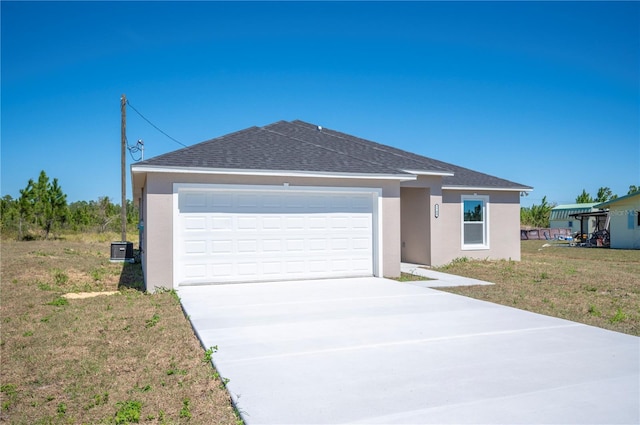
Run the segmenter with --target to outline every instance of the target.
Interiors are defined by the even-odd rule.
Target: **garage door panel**
[[[314,193],[245,191],[241,193],[205,189],[197,193],[179,193],[178,200],[177,241],[175,258],[177,284],[252,281],[303,278],[314,278],[373,275],[373,198],[371,193]]]

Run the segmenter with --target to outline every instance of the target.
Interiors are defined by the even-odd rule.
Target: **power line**
[[[144,148],[142,140],[138,140],[138,142],[134,145],[129,145],[128,139],[127,139],[125,135],[126,146],[133,161],[137,162],[143,159],[143,148]],[[133,154],[140,152],[141,152],[140,158],[135,158]]]
[[[176,143],[184,147],[189,147],[169,135],[154,124],[137,110],[135,107],[132,106],[128,100],[126,100],[127,106],[128,104],[131,108],[133,110],[142,118],[149,124],[161,133]]]

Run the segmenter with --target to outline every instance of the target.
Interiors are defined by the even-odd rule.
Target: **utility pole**
[[[121,201],[121,241],[126,242],[126,226],[127,222],[126,203],[126,134],[126,105],[127,101],[125,93],[121,98],[121,192],[122,196]]]

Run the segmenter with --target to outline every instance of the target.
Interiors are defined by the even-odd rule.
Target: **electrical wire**
[[[139,159],[138,157],[137,160],[133,155],[134,153],[141,152],[142,150],[141,145],[141,141],[137,141],[136,145],[130,146],[127,138],[125,135],[126,146],[133,161],[136,162],[140,161],[142,158],[142,152]]]
[[[126,102],[135,112],[149,124],[161,133],[176,143],[184,147],[188,147],[187,146],[169,135],[154,124],[137,110],[134,106],[130,104],[129,100],[127,98]]]

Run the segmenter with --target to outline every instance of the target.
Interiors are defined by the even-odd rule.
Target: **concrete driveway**
[[[228,388],[247,424],[330,424],[343,423],[374,424],[601,424],[640,424],[640,338],[459,296],[411,284],[376,278],[356,278],[324,280],[180,287],[178,295],[204,347],[219,346],[212,360],[222,376],[229,379]]]

